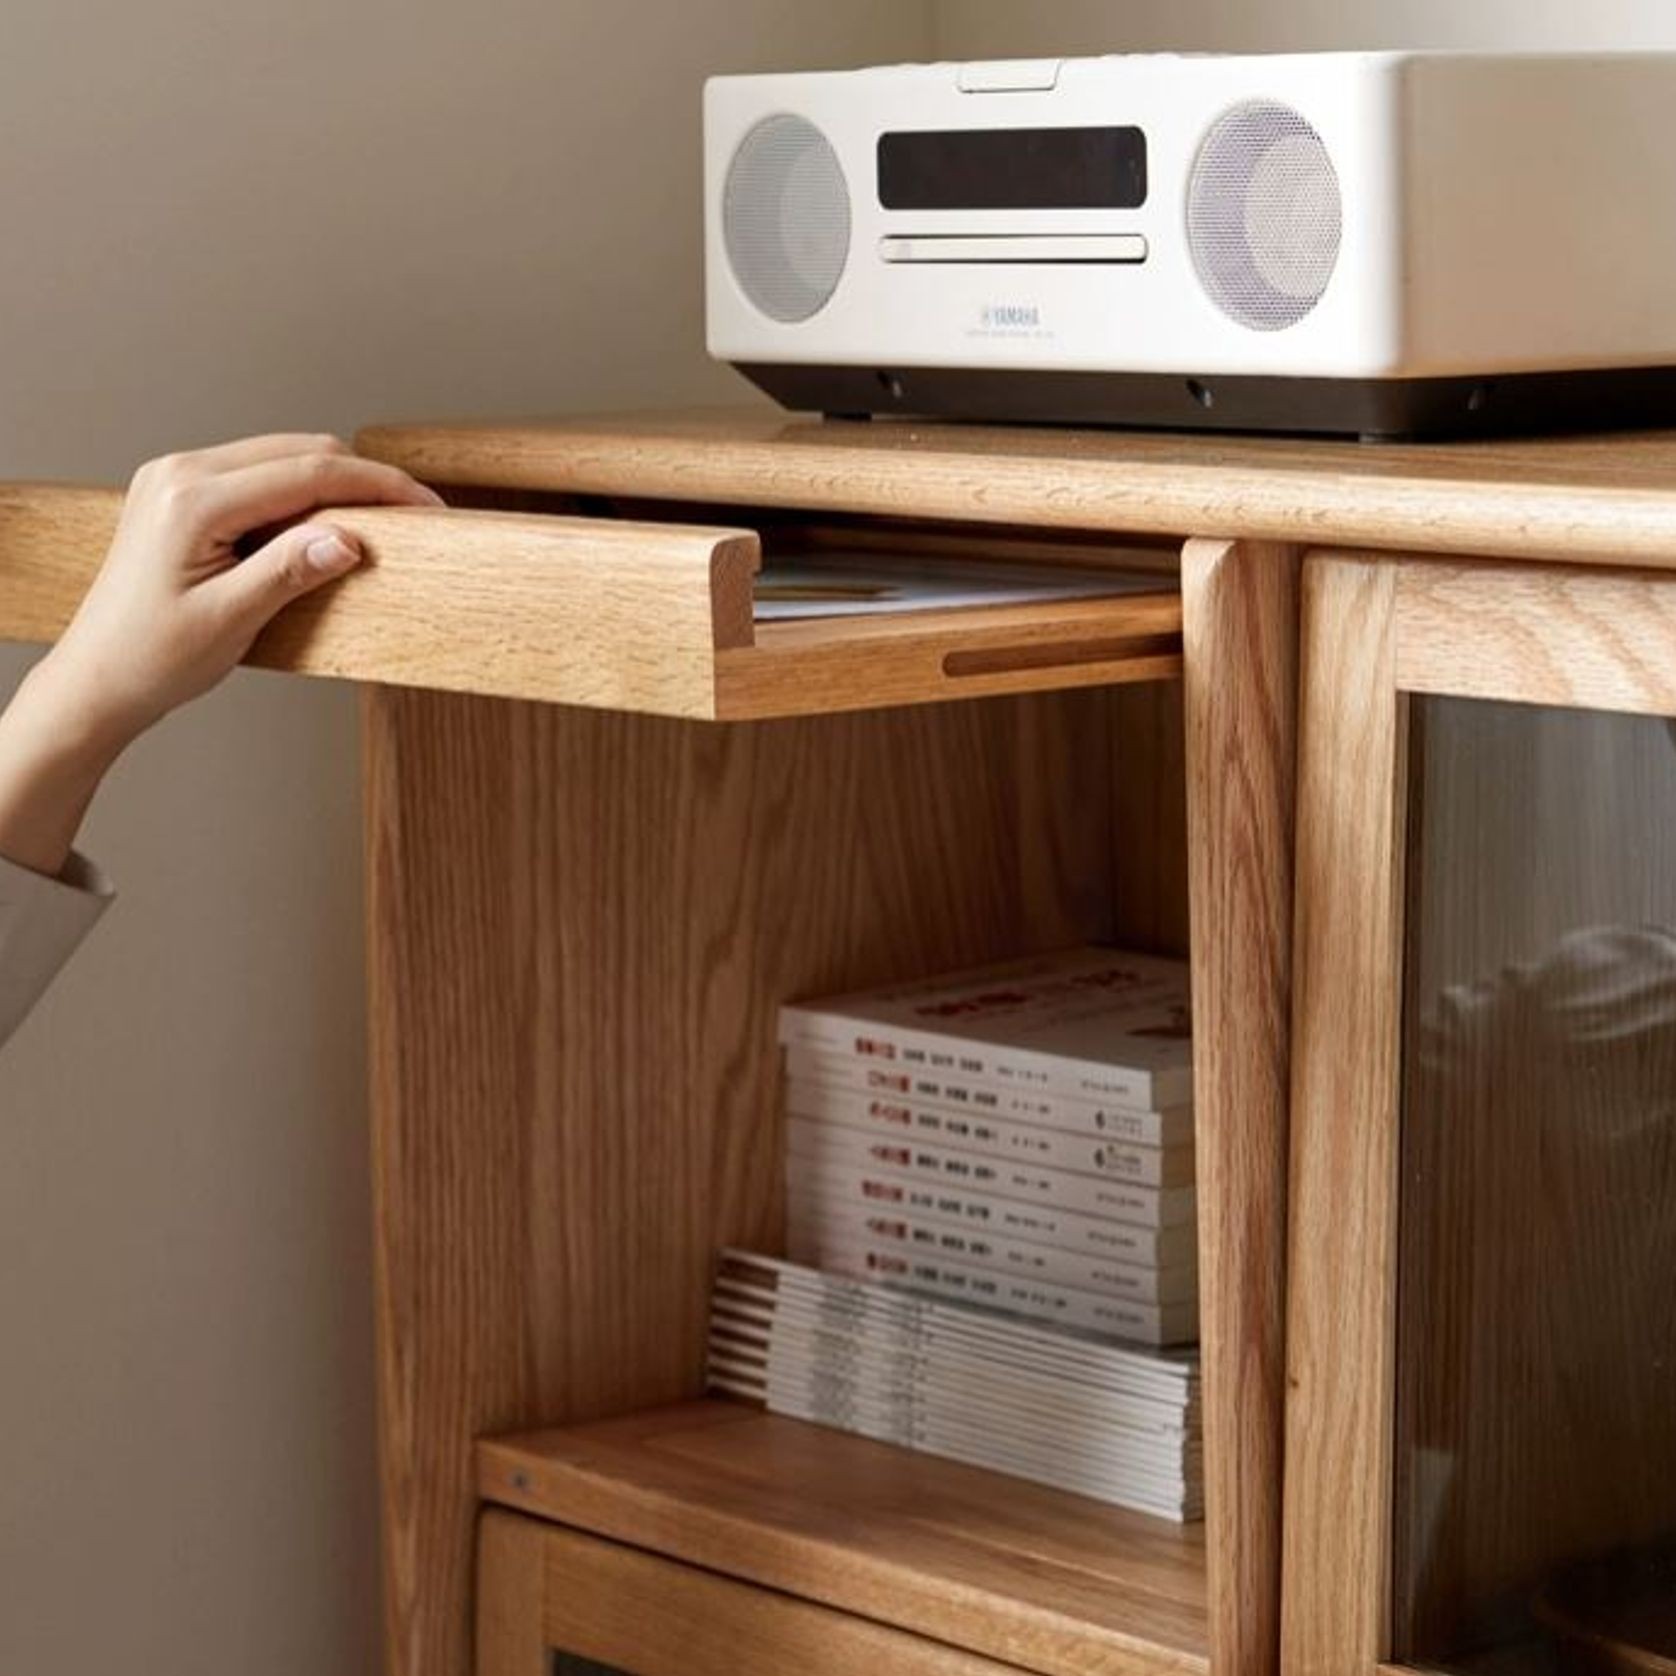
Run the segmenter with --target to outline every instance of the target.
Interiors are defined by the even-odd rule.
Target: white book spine
[[[1039,1093],[1024,1087],[989,1084],[958,1072],[873,1061],[861,1055],[831,1053],[793,1044],[785,1049],[785,1071],[789,1081],[832,1085],[885,1098],[911,1098],[918,1104],[1117,1143],[1169,1147],[1191,1145],[1194,1138],[1193,1109],[1189,1102],[1156,1111],[1129,1107],[1110,1101],[1081,1100]]]
[[[960,1439],[1015,1459],[1078,1465],[1128,1479],[1137,1484],[1148,1482],[1183,1493],[1194,1475],[1186,1458],[1190,1447],[1184,1440],[1117,1447],[1098,1432],[1078,1433],[1064,1429],[1052,1434],[1033,1434],[990,1425],[981,1405],[936,1409],[878,1394],[866,1385],[805,1370],[770,1368],[765,1385],[770,1398],[820,1404],[826,1413],[890,1425],[898,1429],[898,1441],[920,1448],[939,1437]]]
[[[957,1185],[964,1189],[1155,1228],[1171,1228],[1191,1224],[1195,1213],[1195,1190],[1191,1187],[1155,1188],[1108,1178],[1052,1170],[1014,1160],[989,1159],[912,1139],[888,1139],[842,1125],[812,1122],[792,1115],[787,1120],[788,1180],[795,1169],[828,1165],[866,1168],[899,1177]]]
[[[956,1345],[1037,1367],[1051,1366],[1057,1379],[1091,1378],[1103,1385],[1112,1380],[1191,1403],[1199,1379],[1198,1356],[1192,1351],[1157,1351],[1121,1345],[1102,1335],[1071,1334],[1047,1325],[904,1292],[879,1283],[814,1270],[779,1257],[729,1248],[722,1252],[714,1287],[718,1306],[768,1322],[784,1312],[809,1314],[824,1330],[888,1338],[897,1354],[936,1359],[953,1352]]]
[[[771,1411],[874,1440],[898,1445],[1062,1489],[1179,1522],[1190,1522],[1202,1516],[1202,1498],[1190,1492],[1177,1499],[1166,1492],[1139,1489],[1042,1463],[1024,1467],[998,1452],[929,1439],[915,1440],[903,1437],[898,1429],[870,1417],[841,1416],[822,1403],[802,1400],[788,1393],[763,1391],[750,1383],[723,1378],[714,1382],[717,1389],[763,1401]]]
[[[1072,1252],[1087,1253],[1143,1267],[1161,1268],[1197,1266],[1196,1230],[1191,1224],[1160,1230],[1081,1213],[1005,1199],[940,1182],[917,1180],[860,1165],[835,1164],[812,1168],[798,1158],[788,1185],[792,1193],[817,1192],[825,1202],[892,1209],[925,1221],[972,1228]]]
[[[1199,1336],[1197,1303],[1150,1305],[957,1264],[885,1246],[867,1246],[830,1258],[827,1268],[859,1278],[891,1284],[1055,1324],[1158,1346],[1192,1343]]]
[[[1031,1244],[981,1230],[970,1230],[923,1220],[889,1209],[794,1195],[788,1207],[787,1254],[794,1261],[822,1268],[838,1255],[866,1246],[889,1247],[1071,1287],[1152,1304],[1189,1302],[1197,1298],[1197,1269],[1193,1264],[1162,1270]]]
[[[1193,1152],[1190,1145],[1170,1149],[1031,1126],[973,1112],[938,1107],[909,1096],[859,1092],[829,1082],[787,1080],[786,1107],[793,1115],[894,1136],[907,1136],[985,1156],[998,1157],[1076,1173],[1102,1175],[1152,1186],[1185,1186],[1193,1181]]]
[[[896,1399],[934,1405],[975,1404],[997,1424],[1057,1436],[1063,1427],[1162,1448],[1194,1442],[1203,1434],[1197,1401],[1088,1388],[1067,1387],[1052,1371],[991,1360],[981,1364],[957,1357],[915,1358],[875,1342],[872,1336],[835,1334],[801,1314],[775,1315],[770,1325],[734,1318],[719,1308],[710,1325],[708,1356],[711,1365],[749,1373],[768,1369],[771,1337],[775,1363],[834,1373],[863,1382]]]
[[[1109,1100],[1136,1109],[1155,1110],[1188,1102],[1192,1096],[1191,1068],[1185,1065],[1155,1069],[1122,1066],[964,1040],[881,1023],[863,1022],[817,1011],[788,1008],[781,1015],[781,1041],[787,1046],[797,1045],[823,1052],[961,1073],[965,1077],[1081,1100]]]

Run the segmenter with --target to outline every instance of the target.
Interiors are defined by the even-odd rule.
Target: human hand
[[[124,748],[163,715],[214,687],[244,656],[261,630],[283,606],[353,569],[362,556],[352,537],[332,526],[307,520],[275,534],[247,558],[239,558],[239,544],[249,537],[333,504],[442,505],[441,499],[396,468],[359,458],[331,437],[272,435],[152,461],[136,472],[105,562],[63,638],[31,673],[0,721],[0,855],[49,874],[60,870],[97,784]]]
[[[344,531],[309,520],[289,527],[241,561],[237,546],[245,538],[326,505],[373,503],[440,506],[441,499],[397,468],[358,458],[333,437],[274,435],[152,461],[135,473],[107,559],[65,634],[49,656],[61,702],[74,707],[80,726],[114,754],[171,710],[211,689],[245,656],[257,635],[283,606],[354,568],[362,554]]]

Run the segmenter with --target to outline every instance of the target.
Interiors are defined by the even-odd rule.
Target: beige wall
[[[0,1064],[0,1671],[22,1675],[348,1676],[373,1670],[376,1587],[364,1132],[355,709],[350,692],[246,674],[138,748],[97,806],[87,843],[120,879],[122,900]],[[509,0],[466,5],[12,0],[0,53],[0,475],[120,475],[146,453],[256,428],[354,425],[381,416],[524,412],[740,395],[744,387],[703,360],[698,261],[698,85],[707,71],[863,62],[924,52],[928,8],[880,0],[795,8],[767,0],[618,4]],[[24,667],[24,654],[0,649],[0,696]]]
[[[1676,9],[1662,0],[1496,0],[1041,0],[1027,5],[1011,0],[935,0],[934,44],[938,55],[957,58],[1046,54],[1091,54],[1132,50],[1266,51],[1372,47],[1626,48],[1676,45]]]

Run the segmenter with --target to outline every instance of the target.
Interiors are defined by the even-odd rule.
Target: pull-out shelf
[[[1109,597],[921,610],[891,615],[757,623],[752,590],[762,562],[762,540],[754,529],[546,513],[357,508],[321,514],[361,537],[369,557],[361,571],[287,611],[253,648],[251,663],[300,673],[693,718],[735,720],[823,713],[959,698],[1174,678],[1181,670],[1181,607],[1174,571],[1153,566],[1145,590]],[[0,489],[0,580],[8,597],[6,630],[16,638],[49,640],[62,631],[114,530],[121,497],[109,490],[23,485]],[[1123,568],[1123,551],[1116,546],[1077,554],[1078,562]],[[965,556],[986,557],[983,535],[974,532]]]

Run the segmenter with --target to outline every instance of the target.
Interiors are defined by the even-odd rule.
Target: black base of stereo
[[[786,408],[860,419],[878,414],[984,421],[1354,436],[1370,442],[1676,426],[1676,366],[1399,379],[1139,374],[968,368],[889,368],[736,363],[737,370]]]

